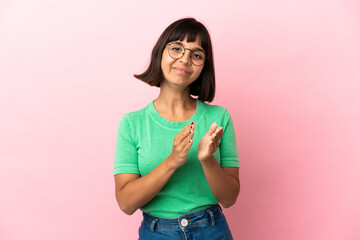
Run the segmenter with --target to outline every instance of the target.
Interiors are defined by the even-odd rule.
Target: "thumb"
[[[210,136],[216,131],[217,127],[217,123],[216,122],[211,125],[209,130],[208,133]]]

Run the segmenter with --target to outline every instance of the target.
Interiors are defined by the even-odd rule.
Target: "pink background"
[[[0,239],[8,240],[37,239],[136,239],[141,217],[140,210],[130,217],[121,212],[116,203],[114,190],[113,165],[117,128],[122,114],[140,109],[157,97],[159,91],[133,78],[131,74],[142,72],[148,64],[152,47],[164,28],[179,18],[193,16],[208,27],[213,41],[217,81],[217,92],[214,104],[227,107],[235,123],[240,161],[241,191],[236,205],[225,211],[235,239],[318,240],[360,240],[360,124],[360,6],[359,1],[330,0],[268,1],[187,1],[175,2],[163,1],[73,0],[69,1],[47,0],[1,0],[0,7]]]

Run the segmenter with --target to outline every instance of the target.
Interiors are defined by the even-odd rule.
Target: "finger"
[[[219,130],[217,130],[211,135],[213,136],[211,136],[214,143],[216,143],[217,142],[219,138],[219,133],[220,135]]]
[[[187,142],[186,143],[190,141],[188,140],[192,140],[194,136],[194,131],[195,130],[191,129],[189,134],[183,141]]]
[[[222,137],[224,133],[223,134],[223,130],[222,128],[219,132],[219,137],[221,140],[221,136]]]
[[[223,130],[222,128],[219,134],[219,142],[220,140],[224,134]]]
[[[216,150],[219,146],[220,136],[220,132],[217,136],[216,143],[215,141],[216,145],[215,143],[215,148]]]
[[[224,133],[222,128],[220,134],[221,134],[220,136],[221,138],[224,134]]]
[[[219,134],[217,134],[214,139],[214,147],[217,148],[218,147],[219,139]]]
[[[187,152],[190,148],[193,143],[193,142],[192,138],[189,138],[185,141],[183,141],[181,151],[183,152]]]
[[[220,138],[222,136],[223,130],[221,126],[220,128],[218,128],[217,136]]]
[[[192,140],[194,135],[194,131],[192,130],[191,129],[189,135],[182,141],[186,144],[185,145],[189,142],[191,141],[189,140],[194,141]]]
[[[193,123],[188,125],[190,125],[190,132],[189,133],[183,141],[189,141],[187,140],[192,139],[194,135],[195,123],[193,122]]]
[[[179,133],[177,138],[178,142],[179,143],[180,143],[189,135],[192,128],[191,129],[191,124],[187,125],[186,125],[183,130]]]
[[[192,142],[192,139],[194,135],[194,133],[195,123],[191,124],[189,124],[190,128],[189,132],[186,133],[188,134],[177,143],[178,144],[180,149],[183,150],[185,146],[189,143],[190,139]]]
[[[210,144],[211,150],[216,144],[216,134],[215,133],[211,136],[210,140]]]
[[[219,136],[219,130],[218,130],[214,133],[216,134],[215,136],[216,142],[218,140]]]
[[[189,134],[186,138],[185,138],[178,144],[179,148],[178,147],[179,151],[183,151],[186,147],[187,145],[193,141]]]
[[[216,135],[214,143],[215,141],[215,145],[216,149],[219,145],[220,138],[222,137],[222,128],[218,128],[220,129],[217,129],[217,134]]]
[[[216,133],[213,133],[211,136],[210,140],[211,138],[211,142],[212,140],[214,142],[216,137]]]
[[[218,133],[222,131],[223,129],[223,127],[218,127],[220,128],[217,128],[215,132]]]
[[[223,133],[223,128],[221,127],[217,129],[216,132],[216,136],[220,139],[222,137]]]
[[[208,132],[209,135],[213,135],[211,134],[215,133],[217,127],[217,123],[215,121],[210,127],[209,131]]]
[[[190,126],[190,134],[194,135],[192,134],[194,134],[195,126],[195,122],[192,123],[194,124],[190,124],[191,128]]]
[[[191,138],[184,148],[183,151],[188,152],[190,149],[193,143],[193,141]]]
[[[215,152],[219,145],[219,140],[218,136],[216,136],[213,142],[212,147],[213,145],[213,150],[211,151]]]

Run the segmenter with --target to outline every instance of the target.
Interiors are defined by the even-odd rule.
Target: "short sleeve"
[[[219,148],[220,150],[220,166],[223,167],[239,167],[239,160],[237,148],[235,131],[232,119],[228,111],[225,108],[225,111],[223,121],[223,136],[222,136]]]
[[[119,125],[117,135],[115,155],[114,166],[114,175],[121,173],[129,173],[140,174],[138,166],[138,155],[136,145],[133,139],[127,115],[125,114],[122,118]]]

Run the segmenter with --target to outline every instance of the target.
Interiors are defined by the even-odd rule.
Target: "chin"
[[[181,85],[186,87],[190,85],[192,82],[188,80],[180,80],[173,82],[173,83],[177,85]]]
[[[187,87],[197,79],[191,79],[187,76],[171,75],[173,76],[165,76],[164,80],[165,78],[166,80],[164,81],[166,81],[171,84],[173,84],[179,86],[183,86]]]

